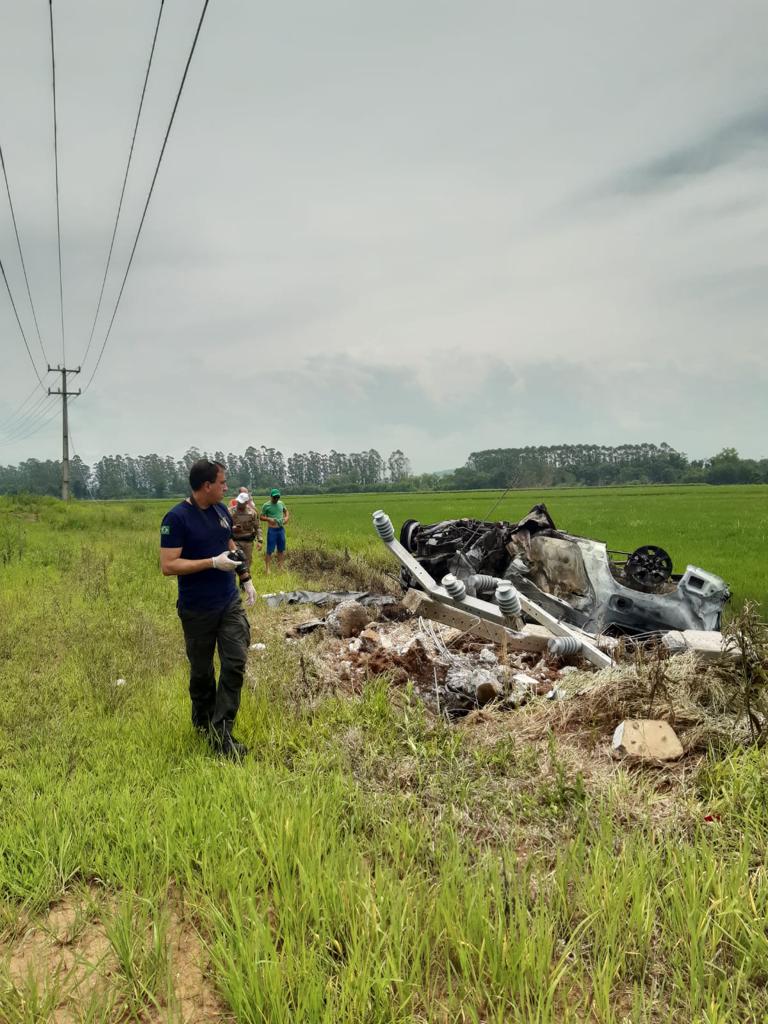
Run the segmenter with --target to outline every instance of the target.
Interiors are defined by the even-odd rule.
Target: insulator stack
[[[548,640],[547,649],[549,654],[556,657],[566,657],[575,655],[580,653],[582,648],[582,644],[580,640],[575,637],[565,636],[553,637]]]
[[[446,574],[442,580],[442,584],[452,598],[458,601],[462,601],[466,596],[466,587],[463,581],[459,580],[452,574]]]
[[[485,574],[476,574],[469,579],[474,587],[476,593],[493,593],[499,584],[499,580],[495,577]]]
[[[518,617],[521,613],[521,604],[519,595],[513,586],[507,583],[501,583],[496,589],[495,594],[496,602],[506,617]]]
[[[389,543],[395,539],[395,533],[393,525],[389,516],[382,510],[378,510],[373,513],[373,522],[377,533],[384,542]]]

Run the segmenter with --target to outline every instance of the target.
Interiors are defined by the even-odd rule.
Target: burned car
[[[719,630],[722,611],[731,594],[723,578],[689,564],[683,574],[674,574],[671,557],[660,547],[648,544],[631,552],[610,551],[605,543],[558,530],[544,504],[538,504],[517,524],[470,519],[448,520],[428,526],[408,519],[400,530],[400,542],[438,584],[449,572],[465,583],[468,594],[480,597],[493,590],[499,578],[510,582],[518,591],[561,620],[590,633],[638,634],[648,632],[690,629]],[[415,583],[405,568],[400,577],[405,589]]]

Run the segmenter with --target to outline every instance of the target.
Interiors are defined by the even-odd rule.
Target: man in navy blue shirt
[[[250,626],[237,591],[234,574],[239,571],[240,583],[250,607],[255,601],[255,590],[249,574],[230,555],[237,549],[232,537],[232,520],[222,500],[227,490],[225,466],[202,458],[191,466],[189,476],[191,495],[168,512],[162,521],[160,560],[163,576],[178,576],[177,610],[182,624],[190,667],[189,691],[192,704],[192,720],[195,727],[209,735],[216,751],[236,761],[247,753],[247,748],[233,737],[232,729],[239,706],[250,636]],[[217,688],[213,659],[218,646],[221,669]]]

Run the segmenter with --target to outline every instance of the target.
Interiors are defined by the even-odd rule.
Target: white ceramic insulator
[[[507,583],[498,585],[495,593],[496,601],[505,616],[510,617],[516,617],[520,615],[522,608],[519,596],[514,587]]]
[[[442,585],[455,600],[462,601],[466,596],[466,587],[463,581],[459,580],[452,574],[446,574],[442,580]]]
[[[377,533],[384,542],[392,542],[395,538],[395,533],[393,525],[389,516],[382,510],[378,510],[373,513],[373,522]]]

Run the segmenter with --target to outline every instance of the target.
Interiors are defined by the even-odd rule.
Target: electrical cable
[[[56,100],[56,76],[54,34],[52,7],[53,0],[49,0],[50,30],[52,73],[54,146],[55,172],[56,204],[57,229],[60,304],[62,347],[62,362],[66,367],[66,353],[64,319],[63,285],[61,245],[60,206],[59,181],[57,107]]]
[[[499,506],[511,489],[515,486],[515,482],[509,484],[502,494],[491,506],[483,520],[487,521],[491,513]],[[482,526],[469,536],[469,538],[461,549],[459,553],[463,555],[475,538],[479,536],[482,531]]]
[[[6,429],[8,425],[20,415],[22,411],[37,392],[39,386],[37,383],[18,407],[6,415],[0,423],[0,430]]]
[[[5,183],[12,220],[19,254],[32,314],[37,335],[43,357],[44,364],[48,365],[49,361],[44,347],[33,301],[19,234],[4,157],[2,147],[0,144],[0,162]]]
[[[88,390],[98,369],[112,330],[126,283],[133,261],[163,157],[187,76],[210,0],[205,0],[191,48],[186,63],[156,166],[126,269],[118,295],[113,313],[93,371],[87,383],[83,389],[83,394]]]
[[[54,402],[50,410],[45,410],[48,414],[36,425],[26,432],[14,436],[0,442],[0,446],[4,446],[24,440],[32,436],[53,420],[59,412],[57,403]]]
[[[160,5],[148,62],[145,75],[137,114],[121,189],[115,220],[99,296],[87,346],[81,364],[85,363],[91,347],[101,307],[112,256],[122,208],[138,129],[157,40],[165,0],[160,0]]]
[[[17,308],[15,303],[1,258],[0,259],[0,273],[1,273],[22,338],[40,388],[44,388],[43,383],[34,360],[22,325],[18,313]]]
[[[7,437],[13,437],[17,432],[22,432],[29,427],[35,419],[40,408],[50,396],[45,392],[37,396],[37,401],[15,422],[11,421],[2,427],[2,432]]]

